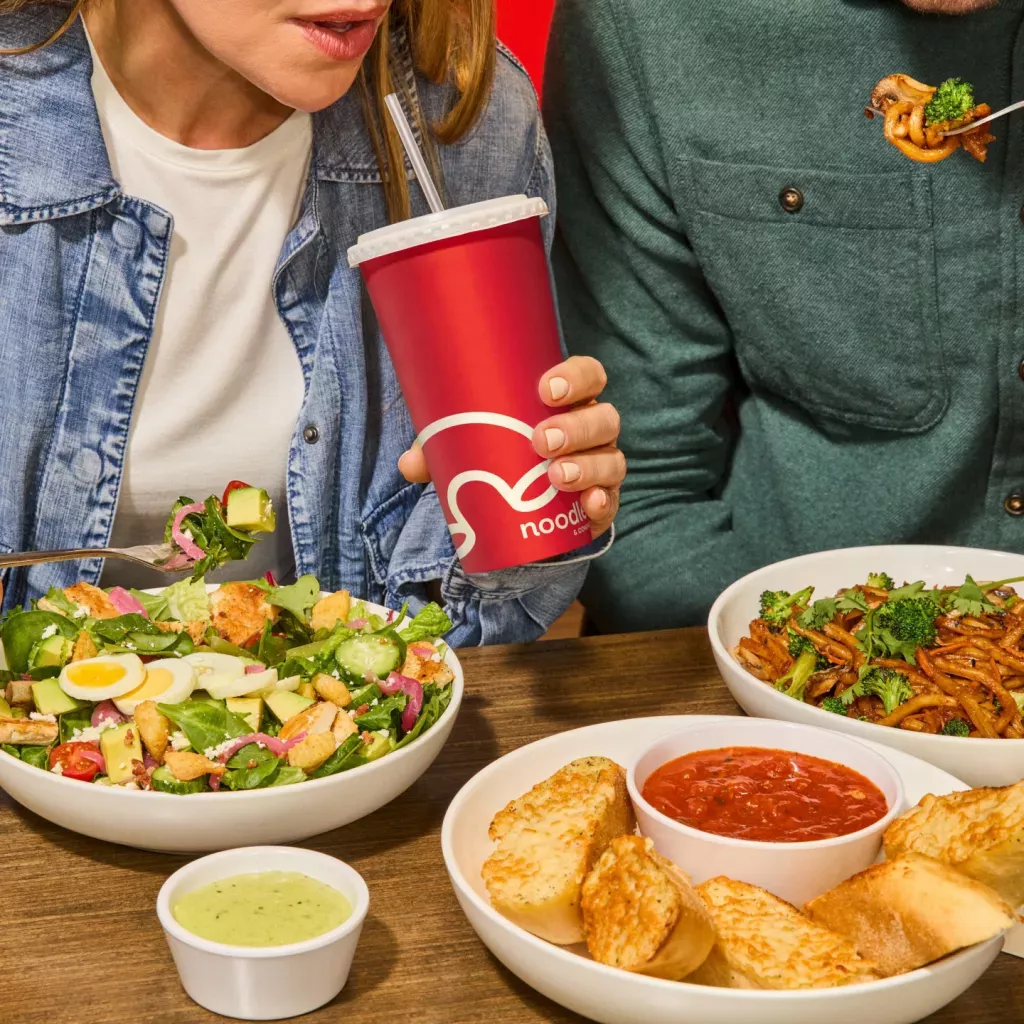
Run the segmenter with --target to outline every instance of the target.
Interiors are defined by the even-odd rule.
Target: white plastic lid
[[[354,268],[366,261],[430,242],[453,237],[534,217],[546,216],[549,211],[543,199],[518,195],[489,200],[415,218],[387,226],[359,236],[356,244],[348,250],[348,264]]]

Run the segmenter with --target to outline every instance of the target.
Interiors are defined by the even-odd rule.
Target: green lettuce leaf
[[[440,606],[432,602],[424,607],[399,634],[407,645],[419,641],[440,638],[452,628],[452,622]]]

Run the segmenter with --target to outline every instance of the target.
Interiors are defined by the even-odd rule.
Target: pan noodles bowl
[[[1024,780],[1024,740],[968,738],[918,733],[844,717],[789,697],[748,672],[731,653],[759,613],[760,594],[767,589],[797,591],[813,583],[815,599],[834,595],[840,589],[864,581],[870,572],[888,572],[898,584],[923,580],[930,586],[960,586],[968,574],[980,582],[1024,575],[1024,555],[979,549],[916,545],[894,545],[843,549],[806,555],[769,565],[738,580],[719,596],[709,614],[709,633],[717,666],[736,702],[751,716],[814,725],[895,747],[927,761],[974,786],[1002,786]]]
[[[132,847],[177,854],[203,853],[248,846],[275,846],[307,839],[366,817],[404,792],[430,767],[452,731],[463,698],[464,678],[459,660],[449,647],[443,657],[454,673],[451,703],[435,724],[409,745],[371,763],[329,777],[293,785],[234,792],[201,793],[184,796],[87,784],[42,770],[0,753],[0,786],[16,802],[54,824],[94,838]],[[386,615],[388,610],[363,602],[372,613]]]

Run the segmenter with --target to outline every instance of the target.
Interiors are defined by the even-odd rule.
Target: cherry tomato
[[[50,752],[49,763],[51,770],[55,765],[60,764],[62,777],[89,782],[101,771],[105,769],[105,761],[97,744],[77,741],[58,745]]]
[[[234,480],[229,483],[225,489],[221,500],[221,504],[226,507],[229,494],[236,490],[249,488],[250,485],[244,482],[238,480]]]

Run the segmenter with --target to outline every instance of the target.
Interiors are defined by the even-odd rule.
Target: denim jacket
[[[172,231],[172,217],[154,205],[123,194],[111,171],[90,87],[91,59],[82,27],[78,23],[57,44],[33,54],[0,60],[0,551],[103,547],[111,534],[135,398],[154,324]],[[346,252],[358,235],[388,223],[375,154],[356,90],[314,118],[313,160],[299,219],[285,243],[272,284],[277,307],[298,352],[306,388],[290,449],[287,480],[291,531],[298,573],[316,573],[325,589],[345,588],[382,604],[424,603],[427,582],[440,579],[454,645],[534,640],[572,602],[582,583],[587,561],[606,545],[594,544],[579,556],[475,577],[462,572],[434,488],[406,483],[396,464],[415,434],[357,269],[347,267]],[[520,193],[543,196],[553,208],[551,158],[528,77],[507,53],[500,55],[490,106],[467,138],[439,151],[444,189],[451,205]],[[97,583],[103,562],[96,558],[11,571],[6,582],[5,609],[80,579]],[[415,76],[404,36],[394,33],[408,92],[428,122],[439,117],[452,99],[451,89]],[[44,6],[0,18],[0,46],[15,46],[44,37],[64,13]],[[413,215],[428,212],[414,188]]]

